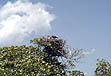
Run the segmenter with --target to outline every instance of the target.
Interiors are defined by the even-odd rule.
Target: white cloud
[[[37,35],[41,34],[46,33],[51,29],[51,25],[50,22],[55,18],[54,14],[51,14],[47,11],[46,10],[48,6],[42,3],[40,3],[32,4],[31,2],[18,0],[19,1],[13,2],[15,3],[7,2],[8,3],[4,5],[4,6],[0,8],[0,46],[7,45],[11,45],[23,42],[25,38],[29,37],[31,34],[36,35]]]
[[[97,49],[93,49],[90,51],[83,51],[82,54],[84,55],[88,55],[93,54],[96,50]]]

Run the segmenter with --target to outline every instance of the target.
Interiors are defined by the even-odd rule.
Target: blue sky
[[[90,49],[94,49],[96,50],[94,53],[87,55],[82,58],[80,63],[78,63],[77,69],[78,69],[86,73],[88,73],[88,76],[92,76],[94,75],[94,71],[96,67],[96,59],[106,59],[110,61],[111,61],[111,24],[111,0],[30,0],[34,3],[35,3],[39,2],[44,3],[53,7],[47,10],[54,14],[55,14],[56,18],[55,20],[51,22],[51,29],[49,33],[45,35],[55,35],[60,37],[66,40],[71,47],[76,48],[84,49],[88,51],[92,50]],[[8,1],[6,0],[0,0],[0,7],[1,7]],[[8,0],[11,1],[16,1],[14,0]]]

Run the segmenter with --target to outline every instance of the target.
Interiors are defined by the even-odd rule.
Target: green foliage
[[[85,76],[83,72],[77,71],[72,71],[72,75],[71,73],[70,76]]]
[[[62,71],[59,66],[50,64],[48,62],[44,61],[44,58],[47,57],[47,53],[46,55],[45,53],[40,51],[37,47],[31,46],[25,47],[27,46],[10,46],[12,47],[8,47],[0,48],[0,76],[44,76],[49,75],[53,76],[51,75],[57,75],[58,73],[58,76],[65,76],[62,73]]]
[[[97,67],[95,71],[95,76],[111,76],[111,63],[110,63],[107,61],[103,59],[100,60],[98,59]]]
[[[65,48],[65,41],[55,36],[48,36],[47,38],[41,37],[43,38],[36,38],[33,40],[31,40],[31,43],[35,44],[37,46],[31,45],[33,46],[24,46],[26,45],[20,46],[16,46],[6,47],[0,48],[0,76],[67,76],[69,72],[70,76],[84,76],[84,74],[82,72],[78,71],[66,71],[66,66],[68,66],[62,63],[62,62],[57,59],[59,58],[63,58],[67,59],[68,57],[68,53],[66,49]],[[67,61],[73,66],[74,66],[73,62],[69,60]]]

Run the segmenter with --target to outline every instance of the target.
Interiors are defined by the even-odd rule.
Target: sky
[[[97,59],[105,59],[109,61],[111,61],[111,29],[111,0],[0,0],[0,46],[8,45],[21,44],[28,44],[28,42],[27,41],[36,37],[51,35],[55,35],[66,40],[69,45],[74,48],[77,48],[86,50],[85,56],[82,58],[75,69],[85,72],[86,76],[94,76],[94,70],[96,69],[96,65]]]

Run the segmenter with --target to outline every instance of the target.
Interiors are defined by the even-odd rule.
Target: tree
[[[99,60],[101,59],[96,60],[98,61],[96,70],[95,71],[95,76],[111,76],[111,63],[110,63],[107,61],[103,59]]]
[[[44,52],[48,54],[48,57],[56,59],[61,58],[61,61],[63,59],[64,60],[65,59],[67,64],[64,63],[64,67],[65,69],[65,64],[66,65],[69,64],[67,65],[70,65],[72,67],[76,66],[74,65],[74,61],[75,62],[80,58],[81,58],[82,53],[82,49],[75,49],[71,48],[67,45],[65,40],[61,39],[56,36],[48,36],[48,37],[34,38],[36,39],[29,41],[34,44],[40,49]]]
[[[62,66],[59,68],[62,68],[62,72],[66,73],[64,74],[68,73],[72,76],[84,76],[84,73],[79,71],[67,71],[67,67],[75,67],[75,66],[74,62],[78,60],[80,58],[81,58],[82,53],[82,49],[73,49],[66,45],[66,41],[57,37],[58,36],[50,36],[46,37],[36,38],[33,40],[31,40],[31,43],[35,44],[38,48],[39,46],[39,49],[44,50],[42,51],[48,54],[48,57],[45,58],[45,61],[49,63],[50,60],[51,62],[52,65],[53,64],[52,62],[53,62],[55,62],[51,60],[55,60],[54,59],[58,61],[58,60],[60,57],[62,61],[63,58],[63,61],[61,62],[60,63],[60,61],[56,64],[54,63],[56,66],[57,65]],[[51,59],[47,61],[47,58],[49,58]],[[66,63],[62,63],[62,62],[64,62]],[[65,61],[64,60],[65,58]]]
[[[62,58],[68,59],[69,54],[68,56],[69,51],[65,48],[65,40],[59,39],[58,37],[54,36],[50,36],[46,37],[36,38],[33,40],[31,40],[31,44],[32,43],[36,45],[26,46],[27,45],[20,46],[16,46],[6,47],[0,48],[0,76],[67,76],[68,74],[66,67],[67,65],[61,61],[60,62],[59,58],[64,59]],[[71,76],[84,76],[82,72],[78,71],[69,71]],[[68,61],[71,66],[74,66],[73,62],[69,60]],[[70,56],[79,55],[79,51],[76,52],[78,53],[74,53],[73,55]]]
[[[60,66],[54,65],[51,64],[45,61],[44,60],[45,57],[47,57],[47,53],[46,55],[45,53],[40,51],[41,50],[36,47],[32,46],[25,47],[27,46],[12,46],[10,47],[6,47],[0,48],[0,76],[47,76],[45,75],[51,76],[55,75],[64,76],[64,73],[63,75],[61,68],[60,70]],[[54,62],[59,62],[57,61],[56,61]]]

